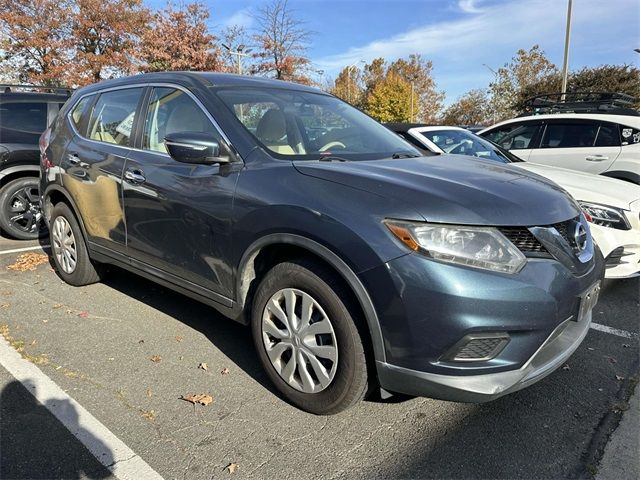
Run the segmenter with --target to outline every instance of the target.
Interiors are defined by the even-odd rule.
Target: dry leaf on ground
[[[615,376],[616,380],[621,381],[625,379],[625,377],[624,376],[616,375]]]
[[[15,263],[7,267],[7,269],[20,272],[31,271],[35,270],[38,266],[48,262],[49,258],[47,255],[30,252],[23,254],[19,255]]]
[[[570,370],[570,366],[567,364],[565,364],[562,368],[562,370]]]
[[[230,370],[226,367],[222,369],[220,373],[223,375],[226,375],[230,373]]]
[[[152,397],[153,393],[152,395],[152,390],[149,388],[147,388],[146,393],[147,397]]]
[[[207,394],[199,394],[193,395],[189,394],[180,397],[180,399],[187,401],[193,404],[198,404],[206,406],[213,402],[213,398]]]
[[[198,365],[198,368],[206,371],[208,370],[208,364],[203,362]]]
[[[227,469],[229,473],[235,473],[238,468],[239,468],[239,464],[235,463],[230,463],[229,465],[224,468]]]
[[[2,303],[4,304],[0,305],[1,308],[9,308],[10,304],[8,303]]]
[[[64,304],[58,303],[57,303],[52,306],[53,309],[58,309],[64,306],[62,305]]]
[[[78,317],[83,318],[88,318],[89,314],[87,311],[81,311],[78,313]]]
[[[175,339],[177,342],[181,342],[183,339],[183,337],[178,335],[178,336],[175,337]]]
[[[157,355],[154,355],[150,357],[150,360],[155,363],[159,363],[162,359],[161,356]]]

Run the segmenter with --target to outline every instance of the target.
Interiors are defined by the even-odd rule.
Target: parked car
[[[559,103],[537,111],[550,113],[527,115],[504,121],[480,131],[479,135],[509,150],[525,161],[576,170],[586,173],[598,174],[640,184],[640,114],[635,110],[623,106],[630,103],[629,99],[622,100],[606,98],[598,100],[584,100],[574,101],[567,104]]]
[[[523,161],[508,151],[462,128],[446,126],[407,126],[400,124],[389,124],[388,127],[406,139],[410,138],[417,145],[434,153],[451,153],[477,157],[512,164],[517,167],[542,176],[556,183],[566,190],[578,201],[591,225],[592,235],[605,257],[607,278],[626,278],[640,275],[640,186],[612,178]],[[449,161],[453,158],[446,155],[445,159]]]
[[[41,216],[38,191],[39,159],[38,138],[57,115],[60,108],[70,96],[70,90],[36,86],[14,85],[0,85],[0,230],[15,239],[34,239],[44,232],[40,232]]]
[[[77,91],[41,139],[41,193],[52,244],[52,257],[59,275],[71,285],[85,285],[100,280],[104,264],[115,264],[213,306],[225,316],[250,325],[258,358],[272,382],[289,402],[312,413],[333,414],[352,405],[377,386],[385,396],[392,392],[470,402],[488,401],[538,381],[564,363],[587,334],[604,271],[604,261],[591,236],[589,225],[576,202],[554,183],[506,166],[463,159],[455,162],[434,162],[371,118],[337,98],[313,88],[269,79],[222,74],[173,72],[141,75],[103,82]],[[313,112],[313,129],[331,125],[311,142],[301,117]]]

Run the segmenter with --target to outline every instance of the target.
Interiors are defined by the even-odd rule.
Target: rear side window
[[[547,125],[543,136],[540,148],[566,148],[593,147],[598,129],[598,123],[553,123]]]
[[[77,103],[72,110],[70,115],[70,119],[74,126],[82,135],[86,135],[86,122],[88,114],[88,107],[92,102],[95,96],[91,95],[81,99]]]
[[[220,144],[221,149],[225,147],[213,125],[201,108],[183,91],[175,88],[167,87],[157,87],[152,90],[144,131],[143,149],[166,153],[167,151],[164,142],[164,137],[170,133],[197,132],[210,134]]]
[[[4,103],[0,104],[0,143],[30,144],[37,145],[40,136],[47,126],[47,102],[15,102],[13,103]]]
[[[88,137],[93,140],[124,146],[129,146],[129,142],[132,132],[136,109],[144,88],[131,88],[101,93],[93,108],[89,120]]]
[[[596,148],[597,147],[620,146],[620,133],[619,126],[614,124],[610,124],[602,123],[598,131],[595,144]]]
[[[621,131],[622,142],[621,143],[623,146],[635,144],[640,144],[640,130],[636,128],[629,127],[621,125],[620,127]]]

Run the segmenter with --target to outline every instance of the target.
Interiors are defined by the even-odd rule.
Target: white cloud
[[[476,4],[476,0],[459,0],[458,3],[458,7],[462,12],[472,14],[476,13],[480,13],[483,11],[477,7]]]
[[[235,25],[244,27],[248,29],[252,27],[254,22],[254,18],[251,14],[251,9],[247,8],[239,10],[223,21],[223,26],[227,27]]]
[[[566,15],[566,3],[558,0],[507,0],[498,4],[494,2],[478,10],[473,0],[460,0],[457,6],[468,14],[452,16],[453,20],[443,20],[397,34],[386,38],[382,37],[365,45],[352,47],[341,53],[317,59],[313,63],[333,76],[343,67],[362,60],[369,62],[378,56],[389,60],[406,57],[411,53],[418,53],[434,61],[434,73],[439,86],[446,89],[450,100],[470,88],[486,86],[493,75],[481,64],[485,63],[495,68],[508,61],[520,47],[527,49],[538,43],[554,63],[561,65]],[[615,10],[609,3],[598,0],[582,0],[574,2],[573,13],[572,50],[570,60],[599,54],[602,58],[601,47],[606,46],[610,53],[631,49],[631,45],[636,43],[634,22],[638,21],[636,10],[637,0],[617,0]],[[627,12],[629,16],[621,18],[619,12]],[[475,86],[469,83],[482,78]],[[607,63],[607,54],[601,63]]]

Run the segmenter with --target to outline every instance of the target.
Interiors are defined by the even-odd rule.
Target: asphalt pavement
[[[422,398],[399,401],[366,401],[336,416],[320,417],[305,413],[284,402],[271,387],[254,354],[248,329],[221,317],[213,309],[129,273],[114,268],[103,283],[75,289],[62,282],[47,262],[30,271],[8,270],[22,252],[2,253],[38,244],[0,240],[0,333],[27,359],[164,478],[204,479],[211,478],[457,478],[590,478],[598,474],[605,448],[626,412],[639,375],[639,279],[606,282],[593,321],[606,328],[591,329],[584,342],[563,368],[531,387],[486,404],[459,404]],[[0,367],[0,478],[105,478],[112,475],[87,448],[6,370]],[[214,401],[206,406],[193,404],[180,398],[192,394],[209,394]],[[638,429],[638,416],[630,419],[632,434],[618,441],[633,449]],[[628,478],[639,478],[637,459],[621,469]],[[237,464],[234,474],[226,467]]]

